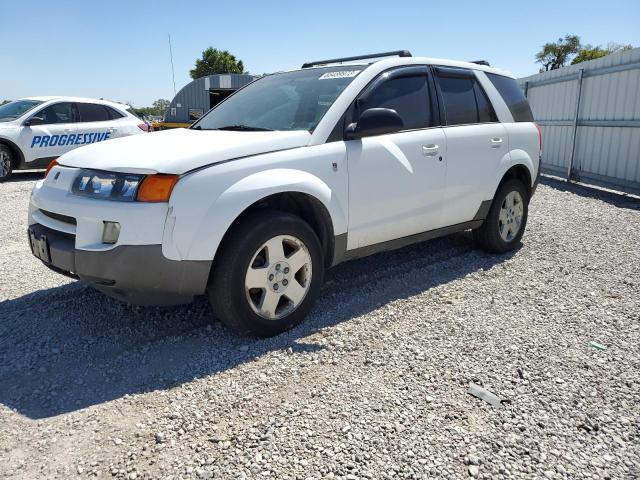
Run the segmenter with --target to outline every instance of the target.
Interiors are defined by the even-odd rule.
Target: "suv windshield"
[[[359,65],[342,65],[330,67],[308,69],[266,76],[250,84],[221,103],[198,121],[192,128],[206,130],[220,129],[225,130],[251,131],[292,130],[314,130],[324,115],[340,94],[366,66]]]
[[[24,114],[38,105],[42,103],[42,101],[34,100],[16,100],[0,106],[0,122],[8,122],[14,120],[18,118]]]

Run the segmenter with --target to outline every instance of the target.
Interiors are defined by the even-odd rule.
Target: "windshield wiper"
[[[215,130],[219,130],[240,131],[274,131],[271,129],[258,127],[254,127],[245,125],[229,125],[227,126],[226,126],[215,128]]]

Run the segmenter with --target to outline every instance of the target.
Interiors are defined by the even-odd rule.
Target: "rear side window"
[[[109,118],[112,119],[118,119],[124,117],[124,115],[115,109],[111,107],[107,106],[103,106],[105,107],[109,114]]]
[[[50,105],[39,112],[37,115],[43,119],[43,124],[60,124],[73,123],[77,120],[75,118],[73,104],[68,102],[63,102]]]
[[[78,103],[77,105],[80,117],[80,122],[93,122],[106,121],[110,120],[110,115],[105,106],[103,105],[87,103]]]
[[[479,84],[477,80],[473,80],[475,98],[477,103],[478,111],[478,120],[480,123],[493,122],[497,122],[498,120],[494,110],[486,94]]]
[[[463,70],[444,68],[438,68],[438,81],[443,99],[447,125],[457,125],[492,122],[498,121],[494,110],[486,94],[472,73]]]
[[[416,75],[393,78],[381,84],[370,94],[358,100],[357,107],[358,115],[370,108],[386,108],[395,110],[403,120],[405,130],[424,128],[431,126],[432,122],[432,115],[430,104],[428,84],[426,75]]]
[[[490,73],[486,73],[486,75],[499,92],[509,109],[513,117],[515,122],[533,122],[534,120],[532,112],[522,90],[514,79],[500,75]]]

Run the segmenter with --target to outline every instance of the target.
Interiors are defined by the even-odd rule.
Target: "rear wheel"
[[[525,230],[528,214],[529,197],[525,185],[519,180],[513,179],[507,181],[498,189],[488,215],[482,226],[473,232],[475,240],[479,243],[482,248],[491,253],[503,253],[514,249],[519,243]]]
[[[308,224],[296,216],[286,213],[268,210],[258,210],[248,214],[235,225],[226,237],[215,263],[208,289],[209,298],[214,312],[226,326],[239,333],[260,336],[272,336],[287,330],[300,323],[310,310],[316,298],[323,280],[324,266],[321,245],[315,233]]]
[[[13,155],[11,150],[5,145],[0,144],[0,182],[7,180],[11,176],[13,168]]]

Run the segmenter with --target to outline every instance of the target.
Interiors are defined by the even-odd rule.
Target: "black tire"
[[[502,184],[496,193],[487,217],[481,227],[473,231],[474,238],[481,248],[490,253],[504,253],[512,250],[518,246],[525,231],[528,214],[529,195],[525,185],[519,180],[515,179],[511,179]],[[513,238],[506,241],[500,234],[500,213],[506,198],[512,192],[517,192],[520,196],[522,200],[523,214],[519,229]]]
[[[226,235],[215,260],[208,287],[208,296],[214,313],[228,328],[242,335],[265,337],[277,335],[301,323],[313,306],[322,285],[324,273],[324,260],[320,241],[310,226],[298,217],[287,213],[265,209],[247,213],[240,219]],[[275,319],[264,318],[256,313],[250,305],[245,284],[245,276],[256,253],[265,242],[280,235],[288,235],[299,239],[307,249],[311,259],[311,276],[306,293],[295,309],[281,318]]]
[[[7,146],[3,144],[0,144],[0,183],[6,180],[11,177],[13,169],[14,163],[14,156],[12,150]]]

